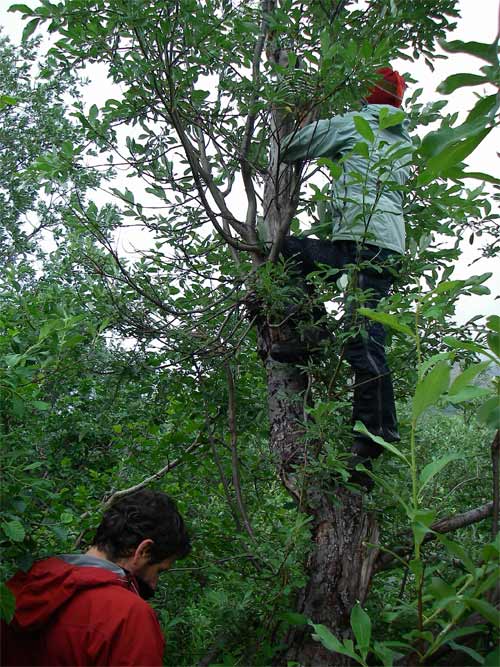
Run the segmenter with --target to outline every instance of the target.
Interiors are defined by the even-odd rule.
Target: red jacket
[[[101,667],[114,666],[160,667],[163,663],[164,642],[158,621],[151,607],[138,595],[132,580],[125,575],[99,567],[75,566],[55,557],[36,562],[28,573],[19,572],[7,584],[16,597],[16,613],[11,625],[2,625],[2,666],[97,666]]]

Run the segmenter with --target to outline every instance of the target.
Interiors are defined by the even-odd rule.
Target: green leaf
[[[450,396],[456,394],[466,388],[474,378],[486,369],[490,365],[491,361],[484,361],[486,362],[477,363],[470,366],[454,379],[450,387],[449,392]]]
[[[8,587],[4,583],[0,583],[0,618],[5,620],[8,624],[11,622],[14,616],[15,611],[16,603],[15,597]]]
[[[418,419],[426,409],[433,405],[435,405],[440,397],[448,388],[450,372],[449,362],[443,361],[437,364],[417,385],[413,400],[413,408],[412,413],[414,419]]]
[[[497,185],[500,185],[500,179],[493,176],[489,174],[482,172],[469,172],[461,171],[459,178],[469,178],[487,182]]]
[[[205,90],[198,89],[192,91],[191,97],[193,104],[198,105],[203,103],[208,96],[209,98],[210,92]]]
[[[55,330],[64,328],[64,321],[56,319],[52,319],[45,322],[40,328],[38,340],[41,341],[48,337]]]
[[[150,187],[145,188],[145,191],[152,194],[157,197],[165,201],[167,200],[167,198],[165,190],[159,186],[158,186],[154,184]]]
[[[40,19],[39,18],[35,18],[28,22],[23,31],[22,36],[22,43],[26,42],[36,29],[39,23]]]
[[[397,316],[381,312],[369,308],[361,307],[357,312],[363,316],[375,321],[382,323],[384,325],[389,327],[394,330],[414,337],[414,333],[409,326],[400,322]]]
[[[442,282],[431,292],[426,296],[431,296],[435,294],[440,294],[449,292],[463,286],[466,282],[463,280],[451,280]]]
[[[421,155],[428,160],[427,169],[418,176],[418,182],[427,183],[437,174],[449,172],[450,179],[457,176],[453,174],[461,160],[473,151],[495,125],[494,114],[500,103],[500,96],[492,95],[480,99],[469,114],[465,122],[456,127],[445,126],[429,133],[423,138],[420,148]],[[461,167],[462,174],[458,177],[463,178],[463,165]]]
[[[18,100],[16,100],[18,99],[8,95],[0,94],[0,111],[8,106],[11,106],[16,104]]]
[[[492,572],[491,572],[479,585],[476,589],[477,596],[481,596],[492,588],[496,586],[498,582],[498,573],[496,569]],[[497,556],[498,559],[498,553]]]
[[[479,353],[484,353],[484,348],[479,344],[468,341],[463,341],[451,336],[443,336],[443,342],[450,347],[454,349],[463,349]]]
[[[360,155],[368,160],[370,157],[368,145],[365,141],[358,141],[353,148],[353,152],[358,155]],[[359,175],[360,180],[362,178],[360,174],[358,174],[354,175]]]
[[[446,549],[451,555],[455,557],[463,563],[467,570],[475,575],[475,566],[471,558],[463,546],[449,539],[442,535],[438,534],[437,539],[444,545]]]
[[[33,402],[33,406],[37,409],[42,411],[46,411],[50,409],[51,408],[51,404],[47,402],[43,401],[36,400],[34,401]]]
[[[475,625],[473,626],[467,626],[455,629],[448,633],[444,638],[443,644],[447,641],[451,640],[472,634],[476,634],[483,628],[487,626]]]
[[[500,357],[500,333],[489,333],[487,336],[487,342],[490,349],[497,357]]]
[[[430,463],[423,468],[420,474],[420,493],[431,480],[434,477],[447,465],[451,462],[463,458],[459,453],[452,453]]]
[[[11,521],[2,523],[1,526],[3,531],[8,538],[15,542],[22,542],[25,538],[25,530],[23,526],[20,521],[16,520]]]
[[[326,166],[328,169],[333,180],[334,179],[338,179],[343,174],[343,170],[341,166],[336,162],[328,158],[319,158],[317,161],[318,166]],[[329,221],[329,225],[331,226],[331,221]],[[327,195],[324,196],[327,197]]]
[[[14,367],[24,358],[24,354],[8,354],[4,356],[5,364],[6,362],[7,367]]]
[[[498,64],[498,43],[496,41],[491,44],[482,43],[474,41],[464,42],[460,40],[455,40],[448,42],[444,40],[438,40],[440,45],[443,50],[453,53],[466,53],[475,56],[488,62],[493,65]]]
[[[477,147],[489,134],[493,127],[488,127],[475,134],[473,134],[467,138],[456,142],[452,144],[447,145],[445,149],[430,159],[427,164],[427,170],[437,175],[442,173],[462,161],[472,153]]]
[[[405,120],[406,116],[405,112],[399,109],[393,111],[385,107],[381,107],[379,115],[379,125],[380,129],[384,129],[400,124]]]
[[[409,461],[401,451],[396,447],[392,444],[385,441],[382,437],[372,434],[361,421],[356,421],[352,431],[360,433],[366,436],[389,451],[397,456],[401,459],[409,466]]]
[[[450,94],[459,88],[469,86],[479,85],[483,83],[487,83],[488,79],[484,76],[467,73],[458,73],[448,77],[442,82],[441,82],[437,88],[437,92],[446,95]]]
[[[437,601],[441,601],[450,598],[452,598],[457,594],[454,588],[440,578],[438,577],[433,577],[429,586],[429,591]]]
[[[327,650],[344,655],[346,655],[356,660],[359,658],[354,651],[352,651],[337,639],[327,627],[321,624],[315,624],[310,621],[309,623],[314,629],[313,639],[320,642]]]
[[[486,424],[489,428],[500,429],[500,405],[497,397],[492,397],[482,405],[478,412],[478,418],[480,422]]]
[[[393,651],[383,642],[374,642],[373,650],[380,662],[385,667],[393,667],[395,658],[399,655]]]
[[[435,365],[440,361],[453,359],[454,357],[453,353],[449,352],[442,352],[434,355],[423,361],[420,367],[420,375],[422,376],[426,374],[429,369]]]
[[[371,127],[368,121],[364,117],[360,116],[354,116],[354,124],[357,131],[360,135],[370,143],[373,143],[375,139],[375,136]]]
[[[500,316],[494,315],[492,315],[487,318],[487,328],[497,333],[500,333]]]
[[[451,396],[448,396],[448,401],[454,405],[473,400],[487,396],[491,394],[491,390],[487,388],[483,387],[474,386],[466,387],[457,393]]]
[[[421,545],[433,522],[436,514],[436,510],[418,509],[420,510],[412,511],[411,515],[412,527],[415,543]]]
[[[364,660],[365,660],[370,646],[371,634],[371,619],[358,602],[352,609],[350,619],[351,627],[355,636],[358,648]]]
[[[8,9],[9,12],[22,12],[27,15],[31,15],[33,13],[33,9],[28,6],[25,4],[12,4]]]
[[[345,654],[344,648],[342,644],[331,632],[326,626],[319,624],[311,624],[315,632],[313,635],[313,639],[320,642],[324,647],[331,651],[334,651],[338,653]]]
[[[495,607],[485,600],[470,598],[464,598],[464,600],[468,606],[477,611],[484,618],[496,628],[500,628],[500,615],[498,611]]]
[[[300,626],[307,625],[308,621],[307,617],[301,614],[294,612],[282,612],[279,616],[280,619],[291,625],[296,626]]]
[[[99,111],[98,106],[94,104],[90,107],[89,111],[88,120],[91,125],[93,125],[97,120]]]
[[[482,558],[486,561],[497,559],[500,555],[500,531],[496,537],[494,541],[491,542],[484,545],[482,552]]]
[[[125,188],[125,192],[123,193],[123,197],[128,203],[133,204],[135,203],[134,194],[127,188]]]
[[[482,665],[484,661],[482,656],[471,648],[457,643],[453,641],[449,641],[450,647],[454,649],[465,653],[471,657],[475,661]]]
[[[497,646],[494,650],[487,655],[483,663],[483,667],[497,667],[500,663],[500,646]]]
[[[413,559],[409,561],[408,566],[413,575],[415,576],[417,580],[421,578],[423,574],[423,565],[421,560],[419,559]]]
[[[491,290],[486,286],[482,285],[475,285],[471,287],[467,290],[471,293],[478,295],[487,295],[491,294]]]

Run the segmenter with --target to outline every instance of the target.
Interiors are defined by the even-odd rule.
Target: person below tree
[[[1,652],[3,666],[56,666],[95,665],[100,667],[120,665],[150,667],[163,665],[164,640],[154,610],[144,601],[153,595],[160,574],[168,570],[176,559],[185,557],[190,552],[190,541],[182,518],[173,500],[163,493],[145,489],[119,499],[106,511],[96,533],[92,546],[85,554],[65,555],[37,561],[28,572],[19,572],[6,584],[16,597],[16,613],[10,625],[2,623]]]
[[[364,100],[360,111],[314,122],[288,135],[283,142],[279,159],[286,163],[322,157],[338,161],[339,173],[330,186],[329,200],[319,226],[320,231],[328,230],[326,239],[291,236],[285,238],[281,252],[310,293],[314,290],[306,281],[307,276],[322,266],[349,271],[357,289],[363,293],[364,306],[375,309],[383,297],[387,296],[398,270],[399,259],[405,250],[405,225],[403,215],[403,189],[409,176],[412,144],[406,128],[408,122],[400,108],[406,85],[402,76],[387,66],[377,71],[379,78]],[[361,421],[372,434],[383,437],[387,442],[399,441],[399,436],[392,380],[385,353],[385,330],[379,322],[363,320],[360,328],[355,307],[346,308],[347,321],[352,331],[346,342],[343,354],[355,372],[352,421]],[[359,462],[367,465],[382,452],[383,448],[367,437],[356,435],[352,444],[351,480],[371,487],[369,477],[354,470]],[[312,342],[306,340],[274,343],[270,356],[277,361],[288,362],[304,358],[311,352]],[[338,280],[338,273],[327,280]],[[317,322],[317,307],[313,314]]]

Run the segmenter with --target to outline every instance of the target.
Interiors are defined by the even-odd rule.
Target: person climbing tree
[[[349,272],[349,285],[358,296],[347,300],[346,322],[350,332],[342,353],[355,372],[352,422],[361,421],[372,434],[383,437],[387,442],[399,441],[399,436],[392,380],[385,353],[385,332],[382,324],[360,318],[356,313],[356,304],[375,309],[383,297],[387,296],[398,271],[401,256],[405,250],[405,226],[403,214],[404,185],[409,177],[412,144],[406,128],[408,121],[400,109],[406,85],[402,76],[388,66],[377,70],[378,78],[363,100],[361,110],[308,124],[285,138],[280,155],[281,161],[288,163],[322,157],[337,160],[341,170],[330,186],[329,199],[318,228],[323,231],[328,228],[327,238],[317,239],[307,238],[315,229],[302,236],[289,236],[284,239],[281,253],[308,293],[315,291],[306,277],[323,266]],[[272,346],[271,355],[276,361],[289,362],[304,361],[325,334],[324,326],[317,323],[325,313],[314,306],[315,331],[289,341],[277,342]],[[383,448],[368,437],[356,434],[352,443],[351,481],[370,487],[370,477],[354,469],[360,462],[370,468],[372,460],[382,454]],[[336,281],[340,275],[329,270],[327,280]]]

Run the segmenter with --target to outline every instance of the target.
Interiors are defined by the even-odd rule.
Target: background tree
[[[194,445],[211,452],[197,472],[210,478],[215,464],[222,493],[243,549],[242,556],[261,578],[281,578],[280,605],[301,581],[299,576],[291,589],[285,582],[307,551],[307,579],[299,594],[292,629],[281,648],[287,659],[306,664],[328,663],[334,649],[336,664],[366,659],[369,643],[368,621],[356,601],[366,597],[378,555],[379,530],[373,514],[364,510],[362,495],[340,484],[332,485],[332,469],[346,479],[341,453],[348,443],[346,367],[331,362],[343,344],[339,334],[321,360],[308,368],[273,362],[268,354],[272,342],[288,335],[283,304],[293,298],[279,254],[281,240],[298,221],[301,209],[314,216],[309,201],[300,202],[300,187],[312,172],[279,163],[282,137],[297,128],[305,114],[328,115],[351,109],[375,68],[396,56],[433,58],[434,43],[450,29],[456,3],[369,2],[362,6],[348,2],[322,3],[269,2],[255,3],[67,0],[58,4],[45,1],[36,9],[17,6],[30,20],[24,33],[26,38],[43,22],[62,36],[49,52],[59,71],[74,71],[91,61],[106,63],[110,78],[121,86],[122,95],[99,108],[77,102],[75,114],[88,141],[87,148],[77,140],[37,162],[37,171],[48,188],[71,156],[71,170],[85,172],[91,159],[102,153],[108,166],[125,166],[146,185],[112,189],[121,202],[121,220],[112,206],[99,207],[75,188],[68,193],[64,219],[74,252],[82,250],[81,264],[100,279],[90,288],[95,304],[104,293],[115,332],[138,340],[141,367],[151,370],[149,387],[175,405],[189,393],[193,401],[188,420],[192,442],[170,442],[163,416],[150,451],[180,451],[188,468]],[[455,129],[453,117],[443,118],[444,131],[427,139],[416,158],[415,177],[409,185],[408,215],[413,243],[406,273],[408,280],[390,304],[391,313],[365,315],[382,318],[400,338],[392,351],[396,369],[418,360],[418,372],[404,374],[401,397],[419,381],[420,393],[437,400],[449,387],[448,357],[439,357],[443,326],[449,334],[454,302],[462,292],[483,290],[484,276],[461,282],[448,280],[458,249],[443,251],[426,244],[432,230],[459,237],[477,220],[495,222],[483,193],[463,195],[464,165],[460,163],[492,128],[498,100],[494,94],[477,105],[463,126]],[[417,423],[428,404],[416,400],[405,432],[411,444],[411,501],[403,507],[415,533],[415,555],[408,566],[414,579],[417,605],[414,633],[407,638],[405,651],[415,646],[422,660],[440,648],[446,635],[425,636],[423,607],[425,576],[420,545],[436,516],[423,508],[417,477]],[[256,347],[265,366],[269,420],[269,449],[279,477],[300,511],[284,542],[270,535],[262,512],[281,495],[276,490],[264,501],[258,485],[252,490],[240,481],[242,464],[248,481],[254,478],[263,454],[262,385],[250,347]],[[115,229],[122,219],[147,230],[147,246],[138,262],[127,261],[117,249]],[[415,94],[412,123],[439,119],[440,104],[420,109]],[[331,330],[340,334],[341,304],[337,304],[330,321]],[[478,590],[491,580],[489,565],[477,576]],[[231,454],[229,469],[216,444],[225,441]],[[269,547],[276,541],[284,557],[271,562]],[[396,648],[379,644],[376,653],[384,661]],[[128,456],[141,455],[132,431]],[[422,486],[434,477],[441,463],[419,480]],[[302,625],[308,618],[314,622],[316,639]],[[495,47],[483,53],[494,70]],[[395,492],[383,476],[380,481],[390,499]],[[140,381],[133,389],[137,401],[145,396]],[[320,283],[319,298],[332,295]],[[478,368],[461,380],[464,389]],[[356,645],[348,644],[351,623]],[[127,128],[127,138],[121,143],[121,125]],[[305,524],[311,540],[305,549]],[[422,295],[421,275],[429,287]],[[464,400],[482,397],[469,391]],[[268,464],[263,481],[270,485]],[[316,187],[315,201],[325,197]],[[492,320],[489,337],[496,336]]]

